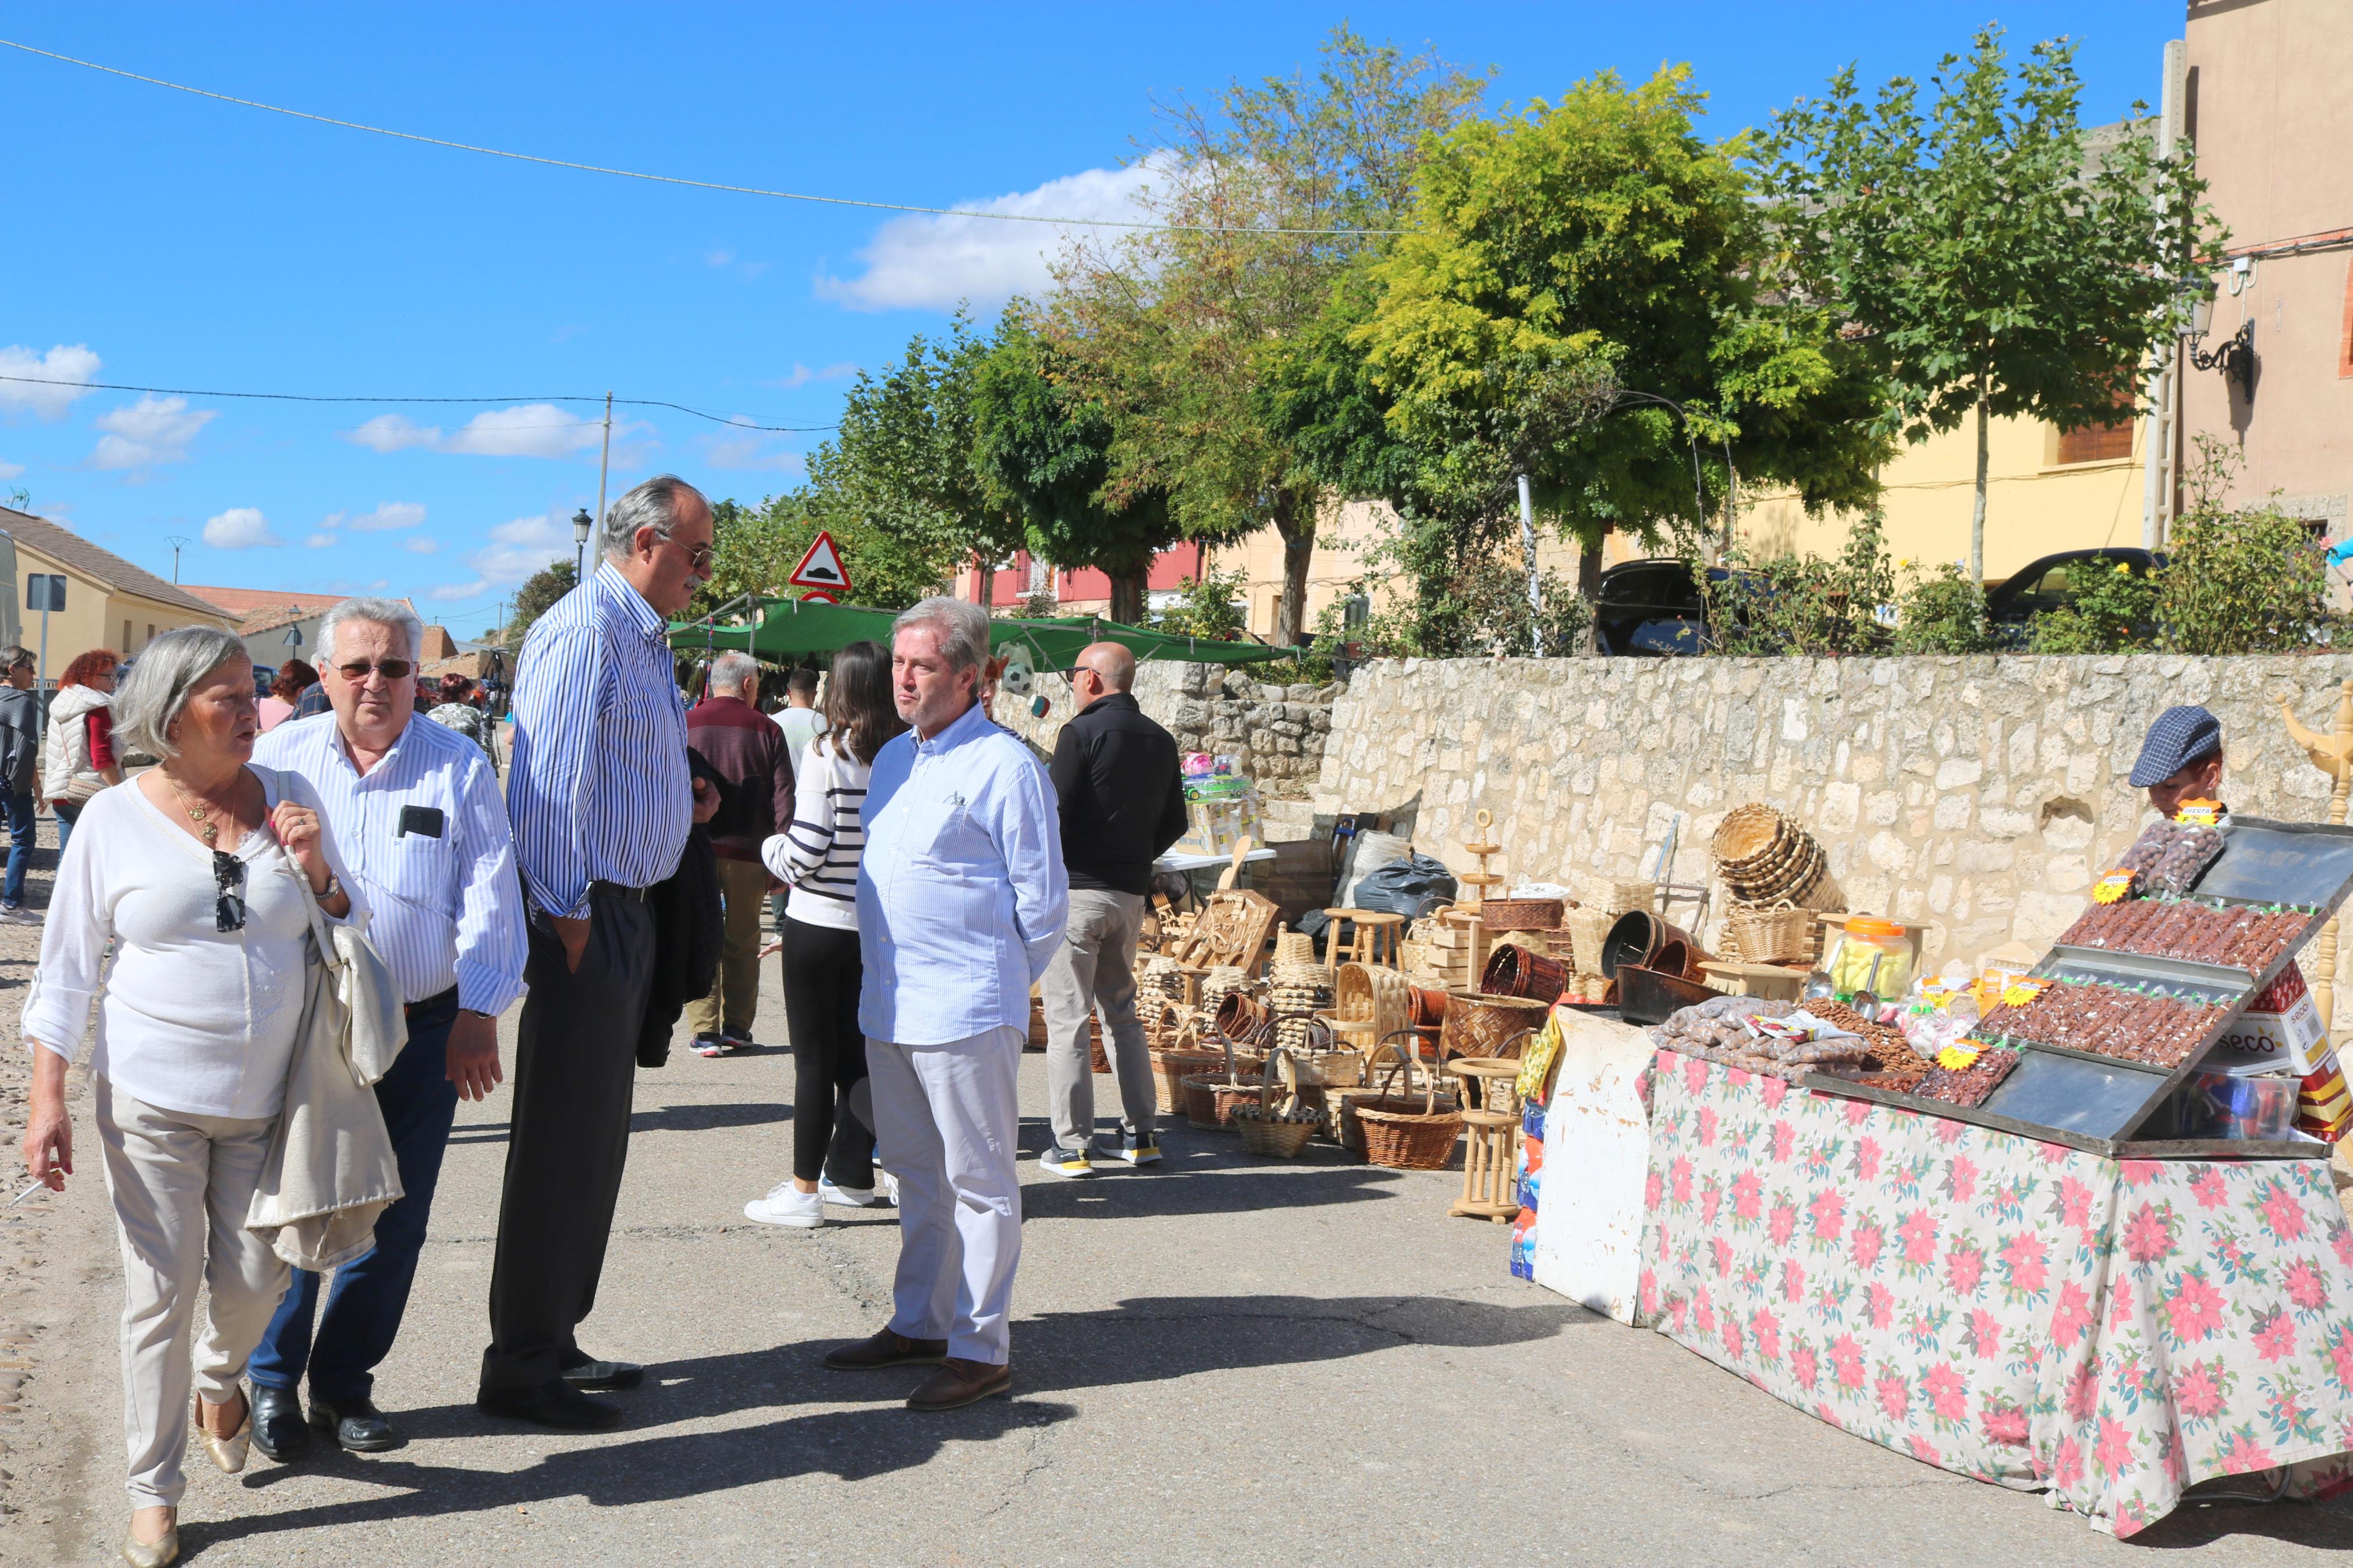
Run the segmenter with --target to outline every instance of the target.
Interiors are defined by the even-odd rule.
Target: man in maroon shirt
[[[727,804],[709,824],[725,907],[724,935],[719,975],[712,994],[692,1003],[687,1012],[696,1054],[708,1057],[750,1047],[757,1000],[760,911],[770,878],[759,856],[765,839],[789,826],[793,814],[794,777],[786,736],[756,706],[761,668],[747,653],[721,654],[711,666],[707,698],[686,715],[690,747],[733,785]]]

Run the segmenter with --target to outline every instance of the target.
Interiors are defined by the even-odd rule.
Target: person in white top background
[[[831,721],[818,708],[818,674],[815,669],[798,666],[788,672],[786,681],[786,706],[770,716],[785,735],[797,778],[806,752],[814,738],[826,731]]]
[[[856,891],[862,845],[861,809],[874,758],[883,744],[907,729],[892,698],[890,652],[872,641],[859,641],[836,652],[828,690],[826,729],[799,760],[792,821],[785,831],[765,839],[762,852],[766,869],[791,889],[779,937],[788,1029],[796,1064],[792,1177],[745,1206],[746,1216],[762,1223],[807,1229],[822,1225],[825,1203],[861,1208],[876,1203],[871,1122],[857,1107],[867,1073],[865,1041],[858,1021],[861,971]]]
[[[259,727],[251,666],[238,639],[221,629],[190,626],[152,642],[112,701],[123,745],[164,759],[137,780],[90,796],[58,868],[40,959],[21,1023],[34,1062],[31,1110],[22,1148],[29,1174],[57,1191],[73,1171],[73,1131],[64,1100],[65,1073],[96,1024],[90,1060],[94,1118],[120,1233],[126,1291],[121,1343],[132,1524],[123,1556],[142,1568],[174,1561],[191,1384],[198,1424],[214,1463],[233,1474],[245,1465],[250,1408],[239,1378],[289,1279],[289,1267],[244,1223],[280,1112],[303,1003],[312,897],[330,918],[365,922],[309,784],[249,762]],[[191,1347],[199,1289],[206,1292],[209,1330]]]
[[[399,1436],[373,1401],[374,1370],[390,1352],[405,1312],[459,1100],[484,1100],[501,1081],[496,1019],[522,995],[529,941],[510,824],[489,754],[472,738],[417,713],[409,691],[422,626],[403,602],[353,597],[329,609],[318,631],[321,673],[332,711],[279,725],[256,748],[258,761],[304,778],[320,795],[329,827],[373,913],[369,935],[396,980],[406,1005],[406,1045],[374,1090],[393,1145],[404,1194],[377,1219],[372,1250],[337,1268],[322,1310],[319,1275],[299,1269],[251,1362],[255,1445],[274,1460],[290,1461],[309,1446],[311,1434],[342,1448],[372,1452],[395,1447]],[[306,1427],[297,1391],[307,1376],[311,1402]]]

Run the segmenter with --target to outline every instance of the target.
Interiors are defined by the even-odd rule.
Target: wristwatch
[[[322,902],[331,900],[343,891],[339,879],[331,868],[329,881],[325,889],[317,892],[314,896]]]

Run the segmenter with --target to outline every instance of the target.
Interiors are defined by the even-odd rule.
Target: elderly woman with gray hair
[[[152,642],[113,699],[115,731],[128,748],[162,757],[160,766],[90,798],[61,863],[22,1027],[34,1058],[32,1108],[22,1150],[31,1176],[56,1191],[73,1170],[73,1132],[65,1104],[65,1073],[96,1023],[90,1061],[96,1129],[119,1228],[126,1286],[121,1346],[132,1524],[122,1556],[139,1566],[174,1561],[188,1401],[213,1462],[232,1474],[244,1466],[251,1424],[241,1374],[290,1279],[288,1266],[244,1223],[280,1111],[303,1004],[312,898],[331,920],[360,918],[308,783],[249,763],[259,725],[252,668],[238,639],[221,630],[192,626]],[[199,1287],[209,1292],[209,1331],[194,1334]]]

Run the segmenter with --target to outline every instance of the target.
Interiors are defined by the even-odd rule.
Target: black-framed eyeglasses
[[[409,678],[416,667],[412,661],[405,659],[386,659],[374,663],[360,661],[340,664],[335,667],[343,679],[355,685],[364,682],[371,671],[382,674],[387,681],[397,681]]]
[[[216,929],[221,932],[241,931],[246,925],[247,905],[241,892],[245,873],[245,863],[236,855],[216,850],[211,854],[216,888]]]

